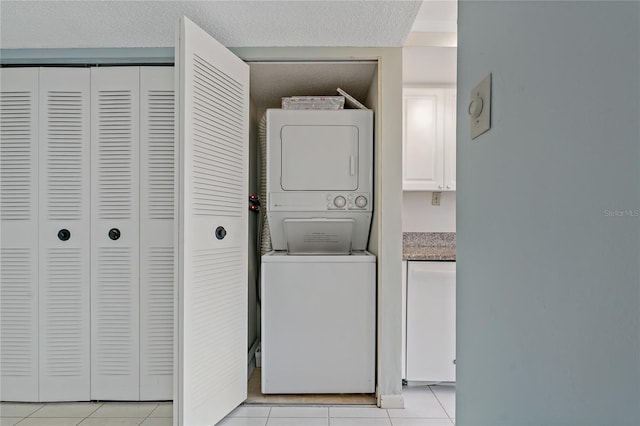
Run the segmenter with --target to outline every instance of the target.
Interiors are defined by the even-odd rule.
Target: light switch
[[[468,113],[470,117],[470,131],[471,139],[474,139],[478,136],[489,130],[491,126],[491,72],[481,81],[475,86],[471,92],[470,102],[468,108]]]

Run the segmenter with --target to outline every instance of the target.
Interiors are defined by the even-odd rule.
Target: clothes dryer
[[[373,150],[373,112],[369,110],[345,110],[333,111],[268,109],[266,115],[267,213],[273,249],[300,254],[347,254],[354,250],[366,250],[372,214]]]

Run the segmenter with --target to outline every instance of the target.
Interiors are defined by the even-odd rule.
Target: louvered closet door
[[[90,144],[90,70],[86,68],[41,68],[40,73],[40,204],[39,226],[40,242],[40,401],[65,401],[88,400],[90,396]]]
[[[173,318],[174,278],[173,273],[174,247],[173,243],[174,191],[174,112],[175,108],[173,67],[141,67],[140,72],[141,98],[140,181],[140,345],[140,400],[169,400],[173,398]]]
[[[0,273],[0,401],[38,401],[38,130],[38,68],[2,68],[0,74]]]
[[[139,176],[139,67],[105,67],[91,69],[91,174],[91,339],[91,398],[102,400],[139,400]]]
[[[176,396],[174,400],[174,425],[208,425],[216,423],[246,398],[247,372],[247,274],[248,229],[247,176],[249,67],[190,21],[184,17],[180,22],[176,59],[178,74],[178,138],[176,154],[178,207],[177,211],[178,285]]]

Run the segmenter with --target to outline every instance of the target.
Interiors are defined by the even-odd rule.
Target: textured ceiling
[[[0,48],[92,48],[115,47],[165,47],[174,45],[174,33],[178,17],[185,15],[202,27],[224,45],[230,47],[279,46],[401,46],[410,30],[422,2],[401,0],[391,1],[183,1],[9,1],[1,0],[0,5]]]
[[[416,32],[442,32],[446,33],[450,32],[457,33],[457,8],[458,0],[425,0],[422,4],[412,26],[411,31]]]

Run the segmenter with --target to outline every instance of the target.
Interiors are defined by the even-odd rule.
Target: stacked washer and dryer
[[[373,113],[369,110],[291,110],[269,109],[266,113],[262,154],[266,172],[267,219],[272,250],[261,257],[261,285],[262,393],[267,394],[330,393],[374,393],[375,384],[376,270],[375,256],[366,251],[371,223],[373,178]]]

